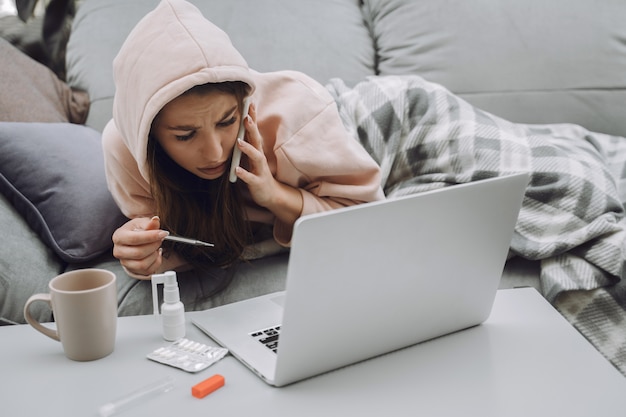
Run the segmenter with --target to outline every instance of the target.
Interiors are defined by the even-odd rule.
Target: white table
[[[621,416],[626,416],[626,379],[607,361],[533,289],[499,290],[491,317],[482,325],[282,388],[269,387],[231,356],[195,375],[150,361],[144,355],[165,344],[153,316],[120,318],[115,352],[99,361],[80,363],[66,359],[59,343],[45,337],[26,325],[0,327],[0,366],[2,378],[0,393],[0,411],[3,416],[94,416],[101,405],[169,375],[174,377],[176,386],[173,391],[151,399],[121,414],[125,416],[295,416],[525,416]],[[226,378],[226,385],[203,399],[191,397],[191,386],[219,372]],[[188,322],[187,338],[209,344],[211,340]]]

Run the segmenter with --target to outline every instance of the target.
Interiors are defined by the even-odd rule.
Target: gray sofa
[[[442,85],[482,109],[515,122],[532,123],[576,123],[594,131],[626,137],[626,118],[623,113],[626,97],[626,3],[614,0],[597,3],[580,0],[484,0],[468,1],[406,0],[301,0],[295,1],[193,0],[207,17],[226,31],[253,69],[264,71],[287,69],[302,70],[324,84],[334,76],[353,83],[371,75],[416,74]],[[54,226],[80,242],[84,235],[99,234],[94,248],[82,248],[79,256],[59,252],[57,235],[33,226],[33,222],[50,222],[48,213],[27,216],[24,211],[39,203],[35,202],[25,209],[5,194],[0,199],[0,227],[4,236],[0,249],[0,323],[24,323],[22,308],[30,294],[46,291],[48,280],[66,270],[88,267],[108,268],[118,275],[119,315],[151,314],[150,283],[130,279],[111,255],[110,234],[120,219],[116,208],[100,202],[89,212],[81,207],[81,200],[94,205],[96,188],[102,187],[76,175],[78,191],[65,197],[70,203]],[[67,47],[67,84],[89,93],[90,107],[83,129],[98,133],[110,118],[114,89],[110,63],[132,26],[159,0],[85,0],[80,3]],[[180,274],[181,294],[187,309],[203,309],[283,288],[288,254],[281,254],[201,276],[191,273]],[[540,290],[538,262],[514,257],[507,262],[501,287],[534,286]],[[98,168],[98,150],[92,147],[71,156]],[[71,139],[87,132],[66,130],[68,126],[55,126],[59,134]],[[227,288],[216,295],[211,294],[226,279],[233,279]],[[50,312],[43,308],[38,312],[40,320],[51,319]],[[76,227],[79,217],[84,229]],[[68,176],[74,172],[68,163]]]

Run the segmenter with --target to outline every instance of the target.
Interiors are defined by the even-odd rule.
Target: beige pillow
[[[71,89],[66,83],[62,81],[48,68],[23,53],[6,40],[0,38],[0,98],[0,121],[25,122],[67,122],[79,124],[83,124],[86,120],[89,108],[89,98],[87,92]]]

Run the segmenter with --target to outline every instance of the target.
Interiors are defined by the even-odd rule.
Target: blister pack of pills
[[[182,338],[168,345],[159,348],[147,355],[148,359],[193,373],[198,372],[208,367],[223,358],[229,351],[225,348],[210,346]]]

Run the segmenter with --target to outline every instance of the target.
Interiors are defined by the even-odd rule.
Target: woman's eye
[[[176,135],[176,139],[179,141],[185,141],[190,140],[194,136],[196,132],[194,131],[193,131],[186,135]]]
[[[235,123],[238,117],[234,116],[229,119],[219,123],[218,122],[218,126],[222,127],[226,127],[231,125]]]

